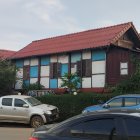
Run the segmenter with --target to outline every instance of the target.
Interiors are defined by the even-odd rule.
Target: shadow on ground
[[[26,124],[14,123],[6,123],[0,122],[0,127],[4,127],[15,128],[31,128],[30,125]]]

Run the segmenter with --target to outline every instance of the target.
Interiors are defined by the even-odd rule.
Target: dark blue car
[[[30,140],[140,140],[140,113],[113,113],[105,111],[106,112],[100,112],[96,113],[92,112],[92,113],[81,114],[58,124],[50,128],[46,126],[42,126],[42,127],[34,131],[29,139]]]
[[[82,112],[82,113],[93,112],[99,112],[105,110],[112,111],[110,112],[114,111],[129,112],[140,112],[140,94],[130,94],[132,95],[128,94],[130,95],[123,95],[117,96],[111,99],[105,103],[103,104],[90,106],[85,108]]]

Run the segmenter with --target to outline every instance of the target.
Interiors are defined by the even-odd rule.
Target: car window
[[[72,137],[81,138],[85,139],[88,138],[92,138],[94,140],[107,140],[111,139],[113,140],[117,140],[115,124],[114,125],[114,120],[112,119],[99,119],[101,120],[88,121],[79,123],[71,128],[69,130],[69,134],[68,131],[65,133],[63,133],[63,137],[64,135],[68,135]]]
[[[112,107],[122,107],[122,98],[118,98],[114,99],[109,102],[108,103],[109,106]]]
[[[2,101],[2,105],[5,106],[12,106],[12,98],[3,98]]]
[[[125,97],[124,101],[124,105],[127,107],[128,106],[133,106],[137,105],[137,99],[133,97],[134,98],[129,97]]]
[[[31,106],[35,106],[43,104],[38,100],[32,97],[25,98],[25,99]]]
[[[126,127],[127,129],[127,133],[129,137],[129,140],[140,140],[140,120],[134,119],[127,118],[129,119],[125,119]]]
[[[137,98],[137,105],[139,105],[140,103],[140,98]]]
[[[17,107],[23,107],[24,104],[26,104],[23,100],[19,99],[15,99],[14,106]]]

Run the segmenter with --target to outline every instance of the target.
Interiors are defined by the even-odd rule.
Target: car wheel
[[[31,119],[30,125],[32,126],[30,127],[36,128],[44,124],[44,122],[41,116],[33,116]]]

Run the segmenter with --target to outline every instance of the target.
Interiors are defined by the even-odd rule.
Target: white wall
[[[83,51],[82,55],[82,59],[91,59],[91,51]]]
[[[37,59],[39,58],[32,58],[30,61],[30,65],[33,66],[38,65],[39,60]]]
[[[54,55],[50,57],[50,62],[52,63],[57,62],[57,55]]]
[[[38,78],[30,78],[30,84],[36,83],[38,80]]]
[[[40,70],[41,74],[40,73],[41,77],[45,76],[49,76],[50,74],[50,66],[41,66],[41,72]]]
[[[94,74],[105,73],[105,61],[93,61],[92,64],[92,74]]]
[[[94,88],[98,87],[96,88],[103,87],[105,86],[105,74],[101,74],[99,75],[93,75],[92,78],[92,87]]]
[[[91,78],[82,78],[82,88],[91,88]]]
[[[68,55],[62,55],[58,56],[58,62],[63,64],[64,63],[68,63],[69,62]]]
[[[49,78],[48,77],[44,77],[40,79],[40,84],[44,86],[45,88],[49,88]]]
[[[25,67],[26,65],[30,65],[30,60],[29,59],[25,59],[24,62]]]

